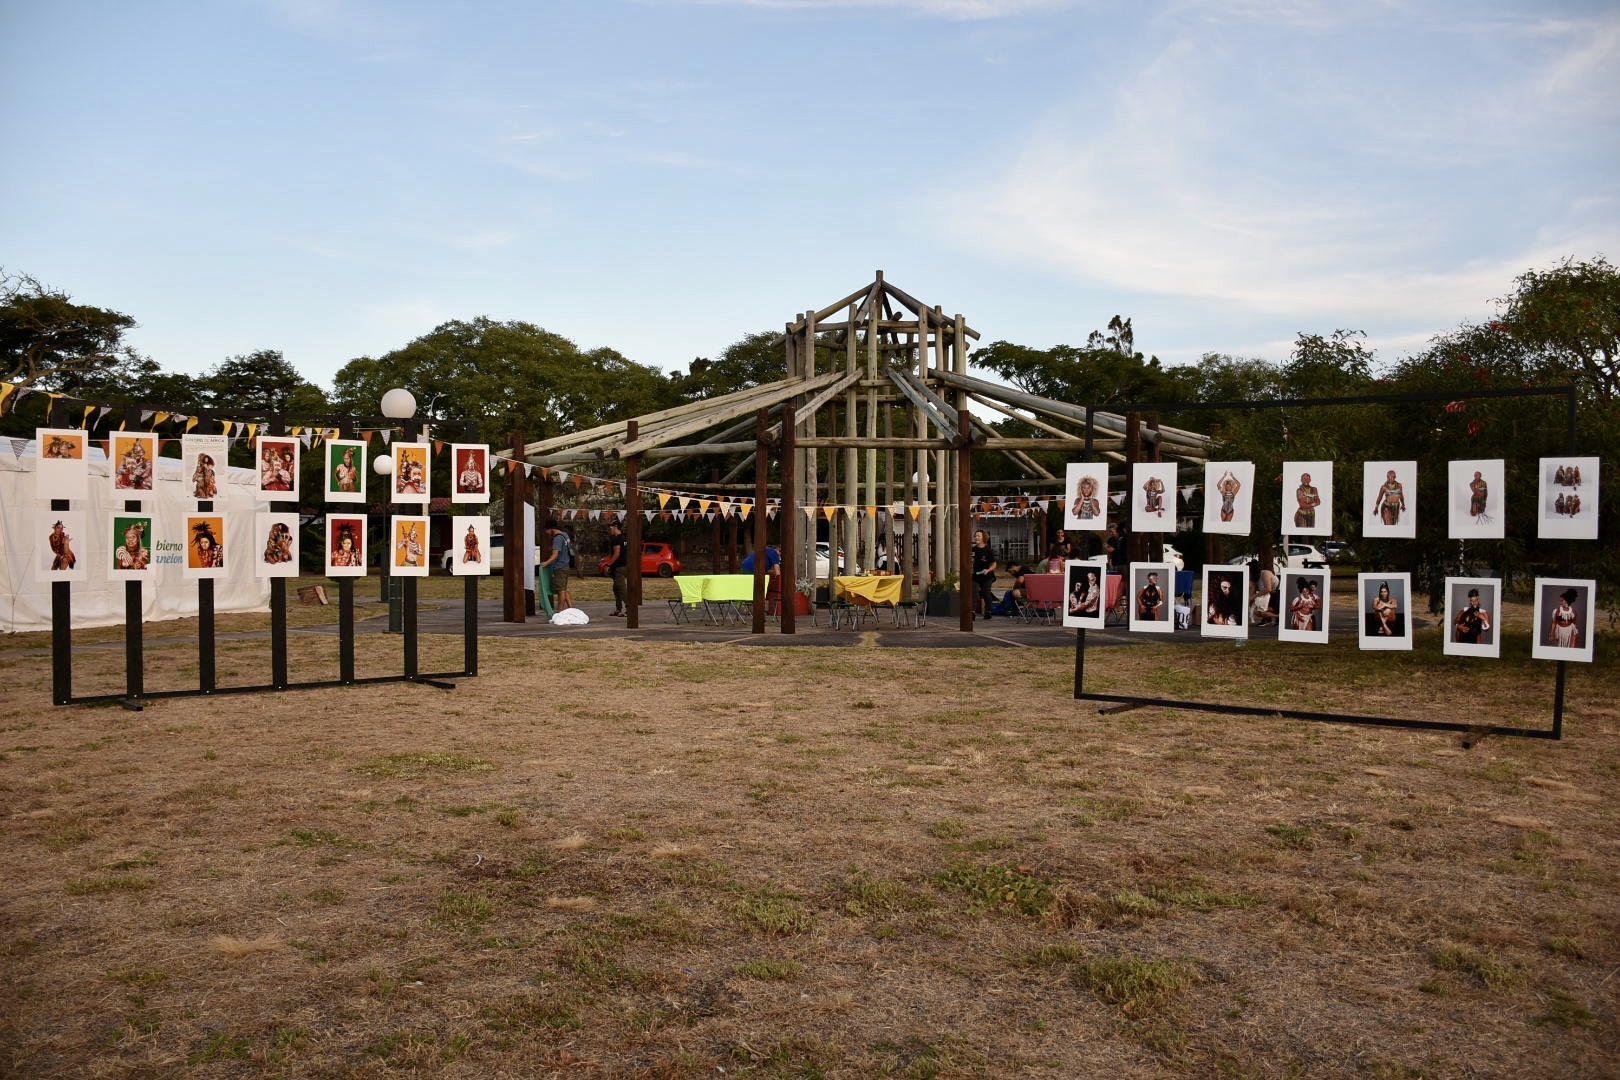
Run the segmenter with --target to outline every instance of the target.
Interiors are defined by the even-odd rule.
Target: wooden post
[[[968,419],[968,410],[964,407],[958,409],[957,419],[959,444],[956,502],[958,509],[958,524],[957,533],[960,600],[959,629],[968,632],[973,630],[972,531],[973,518],[970,512],[971,496],[971,463],[972,455],[971,432]]]
[[[769,425],[769,410],[761,408],[756,414],[755,431],[757,445],[755,452],[755,497],[756,511],[753,529],[754,574],[752,632],[759,635],[765,633],[765,607],[769,585],[768,562],[766,551],[768,540],[766,516],[763,511],[768,495],[769,467],[767,434]],[[779,578],[778,606],[780,614],[791,605],[790,592],[791,583],[784,569]]]
[[[783,559],[780,567],[784,581],[797,581],[798,563],[796,542],[797,534],[797,491],[792,471],[787,464],[794,459],[794,445],[796,418],[794,406],[785,402],[781,409],[781,438],[780,456],[782,463],[782,491],[780,531]],[[793,635],[796,631],[796,614],[791,604],[785,604],[781,616],[781,633]],[[763,506],[756,508],[756,512],[764,513]]]
[[[509,435],[510,457],[506,478],[504,539],[505,549],[503,579],[503,621],[521,623],[526,621],[526,608],[523,583],[522,551],[524,547],[525,525],[522,509],[527,499],[526,469],[524,465],[524,437],[520,430]],[[515,559],[512,554],[515,549],[520,553]]]
[[[642,510],[639,476],[640,455],[633,455],[626,460],[625,516],[625,542],[627,554],[626,604],[627,608],[626,627],[632,629],[639,628],[639,612],[642,600],[642,565],[641,554],[644,516]],[[638,436],[638,422],[630,419],[626,426],[626,442],[634,441]]]
[[[1145,554],[1141,539],[1128,525],[1135,496],[1133,488],[1133,465],[1141,460],[1140,414],[1132,412],[1126,416],[1125,477],[1125,499],[1121,507],[1120,531],[1127,539],[1127,562],[1143,561]]]

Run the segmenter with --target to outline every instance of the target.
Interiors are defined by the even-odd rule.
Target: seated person
[[[1029,569],[1022,563],[1013,563],[1007,568],[1012,576],[1012,584],[992,608],[992,613],[998,615],[1015,615],[1027,601],[1027,592],[1023,578]]]

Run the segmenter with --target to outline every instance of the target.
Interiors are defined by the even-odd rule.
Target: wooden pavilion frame
[[[865,509],[848,523],[831,516],[830,549],[837,553],[848,539],[854,552],[895,551],[909,586],[956,575],[962,594],[961,629],[971,630],[970,561],[973,451],[998,451],[1016,462],[1033,486],[1061,487],[1063,481],[1030,456],[1032,451],[1057,451],[1082,461],[1099,454],[1122,461],[1206,460],[1210,439],[1204,435],[1029,394],[967,374],[970,343],[981,336],[958,314],[948,316],[887,282],[879,270],[873,281],[828,306],[796,315],[781,334],[786,373],[783,379],[635,418],[512,447],[512,453],[533,466],[560,466],[615,459],[625,463],[629,550],[640,550],[640,484],[677,459],[705,456],[740,457],[720,483],[737,485],[752,463],[758,507],[764,507],[770,491],[779,499],[784,581],[797,581],[796,567],[813,566],[815,530],[796,528],[802,512],[833,504]],[[1023,438],[1001,436],[969,413],[971,403],[1022,421],[1042,434]],[[640,598],[639,562],[631,559],[632,618]],[[766,515],[754,514],[755,548],[764,546]],[[771,485],[767,461],[774,452],[784,467]],[[755,603],[755,632],[762,632],[764,603]],[[782,632],[793,633],[791,604],[782,617]]]

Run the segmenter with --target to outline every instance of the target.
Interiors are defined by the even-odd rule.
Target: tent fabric
[[[31,440],[0,440],[0,633],[50,630],[52,584],[35,570],[47,541],[50,500],[38,496],[34,474],[37,445]],[[88,459],[89,498],[73,500],[72,509],[85,515],[88,535],[75,538],[75,551],[88,567],[87,580],[70,582],[72,622],[74,629],[125,623],[125,581],[110,579],[112,517],[123,512],[125,498],[112,492],[107,459],[93,447]],[[215,579],[215,613],[269,610],[270,581],[255,577],[255,512],[269,509],[257,500],[257,475],[251,468],[219,469],[220,495],[212,505],[225,519],[226,576]],[[152,495],[142,499],[142,513],[152,516],[155,537],[184,544],[185,514],[196,512],[196,504],[182,480],[179,459],[158,458]],[[185,579],[182,565],[158,563],[152,576],[142,580],[142,621],[159,621],[198,615],[199,581]]]

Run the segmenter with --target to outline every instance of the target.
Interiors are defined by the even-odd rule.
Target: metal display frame
[[[455,689],[454,679],[478,676],[478,575],[463,577],[463,667],[457,671],[425,672],[420,671],[416,577],[401,577],[402,641],[400,673],[360,677],[355,669],[355,577],[337,578],[339,678],[301,681],[292,679],[289,668],[286,577],[270,578],[270,682],[223,686],[218,683],[213,578],[198,579],[198,680],[195,688],[149,690],[144,686],[143,581],[125,581],[125,687],[121,693],[81,695],[73,694],[71,581],[51,582],[53,702],[56,706],[116,703],[131,711],[141,711],[148,699],[270,692],[408,681],[443,689]],[[294,425],[338,430],[340,438],[354,438],[359,430],[400,430],[407,441],[419,439],[427,424],[423,420],[325,414],[297,414],[267,413],[256,429],[262,435],[289,436]],[[240,422],[241,410],[192,409],[198,427]],[[450,428],[464,442],[477,442],[476,423],[434,419],[433,428]],[[153,412],[169,410],[142,403],[124,409],[126,426]],[[378,545],[383,599],[390,598],[387,547]],[[271,511],[297,512],[297,502],[268,502]],[[71,500],[52,500],[51,510],[71,510]],[[125,510],[140,513],[142,500],[126,501]],[[212,499],[197,503],[201,512],[213,510]],[[385,521],[397,505],[391,502],[380,512]],[[368,526],[377,514],[367,509]]]
[[[1258,705],[1214,703],[1137,695],[1089,692],[1084,690],[1086,629],[1077,628],[1073,699],[1110,703],[1098,712],[1111,713],[1152,706],[1235,715],[1272,716],[1318,722],[1466,733],[1473,738],[1492,735],[1561,740],[1566,692],[1567,660],[1556,660],[1551,729],[1531,728],[1463,722],[1284,709]],[[1126,406],[1110,406],[1110,411],[1133,413],[1248,410],[1394,404],[1532,397],[1565,397],[1567,404],[1564,454],[1576,453],[1577,396],[1574,385],[1551,387],[1444,391],[1382,395],[1192,403],[1154,403]],[[1566,577],[1573,572],[1574,540],[1565,541],[1562,565]],[[1087,409],[1085,461],[1093,460],[1092,408]]]

